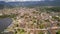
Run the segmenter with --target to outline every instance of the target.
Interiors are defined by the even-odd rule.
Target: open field
[[[7,34],[11,33],[12,34],[60,34],[60,7],[54,7],[50,6],[46,7],[48,6],[44,7],[45,6],[41,7],[20,7],[16,8],[18,7],[14,8],[5,8],[0,10],[0,19],[9,18],[10,18],[14,21],[5,29],[3,29],[5,30],[0,33],[4,34],[6,33]]]

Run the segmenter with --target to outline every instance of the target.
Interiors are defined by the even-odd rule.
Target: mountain
[[[4,7],[5,2],[4,1],[0,1],[0,9],[3,9]]]
[[[60,1],[27,1],[25,2],[9,2],[6,4],[10,4],[12,6],[60,6]]]
[[[47,1],[31,1],[19,2],[8,2],[0,1],[0,6],[2,6],[2,5],[6,7],[12,7],[21,6],[25,7],[23,6],[60,6],[60,1],[55,1],[57,0],[53,1],[49,1],[45,0]]]

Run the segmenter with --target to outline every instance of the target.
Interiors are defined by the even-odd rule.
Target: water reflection
[[[3,18],[5,19],[0,19],[0,34],[1,32],[2,31],[8,27],[12,22],[12,19],[10,18]]]

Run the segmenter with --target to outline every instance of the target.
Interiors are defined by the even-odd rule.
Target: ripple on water
[[[12,19],[10,18],[3,18],[5,19],[0,19],[0,32],[7,28],[12,22]]]

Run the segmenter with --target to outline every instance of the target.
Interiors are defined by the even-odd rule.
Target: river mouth
[[[5,29],[11,24],[13,20],[10,18],[2,18],[4,19],[0,19],[0,33]]]

